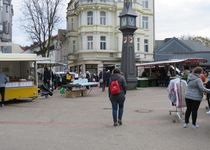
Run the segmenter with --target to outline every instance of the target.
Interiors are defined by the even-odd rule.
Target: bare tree
[[[208,47],[210,47],[210,39],[208,37],[196,36],[181,36],[180,39],[185,40],[191,40],[199,42],[205,46]]]
[[[49,57],[49,50],[51,42],[53,31],[60,20],[61,19],[59,15],[58,16],[59,7],[61,4],[63,0],[25,0],[24,3],[23,9],[24,19],[23,25],[26,32],[28,34],[32,41],[38,45],[40,50],[39,50],[38,54],[40,54],[44,57]]]
[[[206,37],[197,36],[192,39],[201,43],[207,47],[210,47],[210,39]]]

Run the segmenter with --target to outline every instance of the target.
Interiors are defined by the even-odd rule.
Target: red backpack
[[[121,92],[121,90],[118,80],[113,80],[110,85],[110,91],[111,95],[114,95],[122,93]]]

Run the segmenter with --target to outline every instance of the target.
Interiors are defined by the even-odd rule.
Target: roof
[[[192,64],[190,65],[194,64],[205,63],[208,61],[206,59],[198,58],[190,58],[186,59],[176,59],[164,61],[159,61],[147,63],[143,63],[136,66],[139,67],[154,66],[168,65],[177,64]]]
[[[158,44],[159,44],[156,50],[155,49],[155,53],[168,53],[172,54],[170,53],[185,52],[192,52],[193,50],[193,49],[189,47],[182,42],[178,39],[174,37],[175,38],[168,39],[163,42],[161,46],[160,44],[161,44],[159,40]]]
[[[201,43],[199,41],[189,40],[181,40],[174,37],[175,38],[168,38],[164,40],[159,40],[155,42],[155,61],[160,61],[174,59],[178,59],[195,58],[202,58],[207,59],[210,64],[210,48],[205,46]]]
[[[181,40],[182,44],[183,43],[194,51],[209,51],[210,53],[210,48],[205,46],[201,43],[197,41],[189,40]]]

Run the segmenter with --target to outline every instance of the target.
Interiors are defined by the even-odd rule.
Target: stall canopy
[[[12,53],[3,53],[1,54],[0,55],[0,61],[36,61],[37,59],[37,55],[35,54],[26,54]]]
[[[53,67],[58,66],[62,66],[67,65],[67,64],[55,61],[53,61],[49,58],[39,58],[39,60],[37,62],[38,66],[42,67],[45,66]]]
[[[202,63],[206,63],[207,61],[206,59],[200,58],[188,58],[186,59],[176,59],[164,61],[159,61],[147,63],[144,63],[136,65],[138,67],[146,67],[159,66],[168,65],[181,64],[190,65],[194,65]]]

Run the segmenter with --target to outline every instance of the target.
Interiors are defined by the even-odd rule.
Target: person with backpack
[[[114,126],[121,125],[122,125],[122,119],[124,107],[124,104],[126,92],[126,88],[127,84],[125,79],[123,75],[121,73],[120,75],[120,70],[116,68],[116,69],[113,70],[113,73],[110,78],[109,85],[109,98],[111,102],[112,106],[112,114],[113,118]]]

